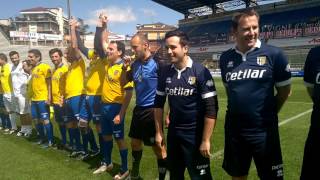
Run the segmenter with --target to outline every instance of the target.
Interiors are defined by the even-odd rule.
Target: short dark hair
[[[235,14],[234,15],[232,19],[232,29],[235,30],[238,28],[239,22],[241,18],[245,17],[256,16],[258,20],[259,23],[259,19],[260,17],[256,10],[255,10],[251,8],[249,9],[245,9],[244,11],[238,12]]]
[[[149,41],[146,34],[144,33],[139,32],[141,33],[137,33],[130,39],[136,38],[134,37],[138,37],[141,41],[141,42],[149,44]]]
[[[63,55],[62,51],[58,48],[54,48],[49,51],[49,56],[50,56],[55,53],[57,52],[61,58]]]
[[[3,61],[7,62],[7,58],[6,54],[2,53],[0,53],[0,59],[5,60]]]
[[[36,57],[40,57],[40,62],[42,60],[42,56],[40,51],[37,49],[32,49],[27,52],[30,53],[31,53],[35,55]]]
[[[171,37],[176,36],[180,38],[180,41],[179,42],[181,46],[185,46],[189,45],[189,39],[188,35],[184,32],[180,30],[175,30],[167,32],[165,36],[165,40],[166,40]]]
[[[19,53],[16,51],[10,51],[9,53],[9,57],[10,57],[17,54],[19,57]]]
[[[122,59],[124,57],[125,53],[125,44],[123,42],[119,41],[111,41],[110,43],[118,44],[117,45],[117,50],[122,52],[121,57]]]

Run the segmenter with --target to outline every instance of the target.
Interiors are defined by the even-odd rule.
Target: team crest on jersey
[[[117,70],[114,71],[114,76],[117,76],[119,73],[119,71]]]
[[[167,84],[168,82],[168,84],[172,82],[170,77],[167,77],[166,82]]]
[[[265,65],[267,62],[267,57],[265,56],[258,56],[257,59],[257,64],[260,65]]]
[[[214,86],[213,80],[209,80],[206,82],[206,86],[209,87],[213,87],[213,84]]]
[[[234,65],[233,61],[229,61],[227,65],[227,68],[232,68]]]
[[[196,82],[196,77],[191,76],[188,78],[188,82],[190,85],[194,85]]]

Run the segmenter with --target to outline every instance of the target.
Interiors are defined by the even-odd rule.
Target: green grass
[[[98,166],[99,159],[94,159],[88,162],[84,162],[69,158],[67,152],[53,149],[43,149],[36,145],[31,141],[13,136],[4,134],[0,131],[0,179],[85,179],[112,179],[112,176],[108,173],[96,176],[92,175],[93,170]],[[299,179],[300,170],[302,161],[304,145],[310,122],[310,113],[309,113],[285,124],[280,127],[280,132],[282,151],[284,161],[285,179]],[[312,108],[311,101],[307,94],[301,78],[294,78],[292,88],[293,92],[279,114],[279,122],[295,116]],[[213,155],[224,148],[224,118],[226,106],[226,97],[223,86],[220,79],[215,79],[218,94],[220,110],[216,128],[212,138],[212,149]],[[156,179],[157,175],[156,168],[156,159],[150,147],[145,147],[141,164],[141,175],[146,180]],[[221,167],[223,157],[222,153],[211,160],[211,164],[212,172],[216,180],[224,179],[231,179]],[[126,135],[130,126],[131,115],[134,99],[133,99],[128,111],[126,118]],[[113,151],[113,161],[118,164],[120,161],[118,148],[115,143]],[[258,179],[253,163],[250,172],[249,179]],[[58,130],[55,123],[55,136],[59,136]],[[131,153],[129,153],[129,167],[131,167]],[[129,138],[126,138],[128,145],[130,144]],[[186,172],[186,179],[190,179],[189,178]]]

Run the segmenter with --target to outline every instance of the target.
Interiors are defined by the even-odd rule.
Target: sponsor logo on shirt
[[[209,87],[213,87],[213,84],[214,86],[213,80],[209,80],[206,82],[206,86]]]
[[[267,70],[258,70],[246,69],[244,70],[240,70],[237,72],[230,72],[226,73],[225,77],[227,82],[231,80],[232,81],[236,80],[249,79],[258,79],[263,78],[263,76],[266,71]]]
[[[167,95],[176,96],[189,96],[193,95],[194,91],[194,89],[186,89],[182,87],[176,87],[172,89],[171,89],[167,87],[166,89],[165,87],[165,91]]]
[[[267,57],[265,56],[258,56],[257,59],[257,64],[260,65],[265,65],[267,62]]]
[[[316,77],[316,84],[320,84],[320,72],[319,72]]]
[[[234,65],[233,61],[229,61],[227,65],[227,68],[232,68]]]
[[[166,82],[167,84],[168,82],[168,84],[172,82],[170,77],[167,77]]]
[[[286,69],[285,67],[285,71],[290,72],[290,64],[287,64]]]
[[[188,81],[188,82],[190,85],[194,85],[196,82],[196,77],[192,76],[189,76]]]

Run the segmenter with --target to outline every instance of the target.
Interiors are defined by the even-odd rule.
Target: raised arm
[[[98,54],[100,58],[105,58],[106,56],[104,44],[108,37],[106,30],[107,24],[107,17],[104,15],[100,15],[99,18],[98,25],[97,23],[96,31],[94,39],[94,48],[97,53]]]

